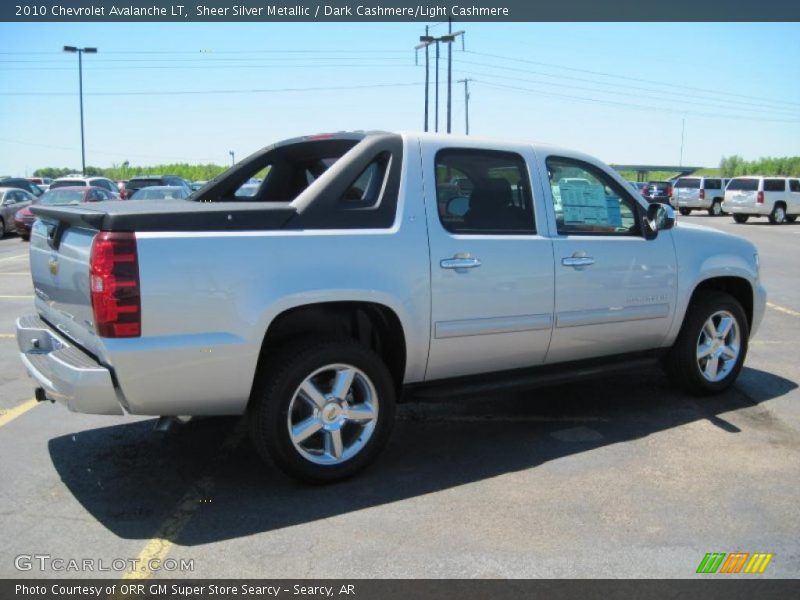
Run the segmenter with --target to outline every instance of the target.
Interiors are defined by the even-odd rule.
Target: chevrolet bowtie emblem
[[[48,261],[48,267],[51,274],[56,275],[58,272],[58,263],[56,259],[52,258],[51,257]]]

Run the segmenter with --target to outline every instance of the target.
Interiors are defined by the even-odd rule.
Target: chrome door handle
[[[472,257],[455,257],[447,259],[441,259],[440,264],[441,268],[448,269],[453,269],[457,270],[475,268],[481,266],[481,262],[479,259]]]
[[[564,257],[561,262],[563,266],[578,267],[584,267],[589,266],[594,264],[595,262],[594,258],[590,257]]]

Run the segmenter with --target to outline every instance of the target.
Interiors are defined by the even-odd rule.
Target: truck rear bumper
[[[49,325],[35,314],[18,318],[16,325],[16,335],[22,361],[31,377],[44,389],[46,398],[65,404],[70,411],[93,414],[120,415],[124,413],[120,404],[110,370],[97,362],[94,358],[61,337]]]

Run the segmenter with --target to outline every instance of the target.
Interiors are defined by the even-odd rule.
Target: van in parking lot
[[[771,224],[779,224],[787,222],[794,222],[800,212],[800,179],[781,177],[744,176],[731,179],[725,191],[723,206],[724,211],[732,214],[734,219],[738,223],[744,223],[751,217],[768,217]]]
[[[688,215],[693,210],[706,210],[710,216],[719,216],[723,214],[722,206],[725,188],[729,180],[725,178],[713,177],[695,176],[691,177],[681,177],[674,183],[671,204],[678,209],[682,215]]]

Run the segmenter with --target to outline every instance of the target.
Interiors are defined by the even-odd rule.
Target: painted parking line
[[[1,333],[0,335],[0,339],[15,339],[16,337],[16,335],[15,334],[5,333]]]
[[[38,401],[34,399],[30,399],[15,407],[8,409],[0,409],[0,427],[4,426],[33,408],[38,405]]]
[[[0,295],[0,299],[33,299],[35,295]]]
[[[26,272],[0,272],[0,276],[30,276],[30,273]]]
[[[29,254],[22,254],[24,255],[19,255],[8,257],[0,258],[0,262],[4,262],[9,261],[16,260],[24,258],[28,258]]]
[[[796,317],[800,317],[800,311],[796,311],[792,309],[785,307],[769,302],[767,302],[767,306],[772,309],[785,314]]]
[[[181,533],[197,511],[203,504],[210,501],[210,497],[215,485],[214,476],[223,462],[227,458],[231,451],[237,447],[244,437],[245,429],[240,424],[224,441],[212,467],[207,474],[196,481],[183,496],[173,511],[160,526],[156,534],[147,543],[139,554],[135,563],[138,568],[129,570],[124,574],[123,579],[145,579],[150,577],[154,574],[149,566],[162,564]]]

